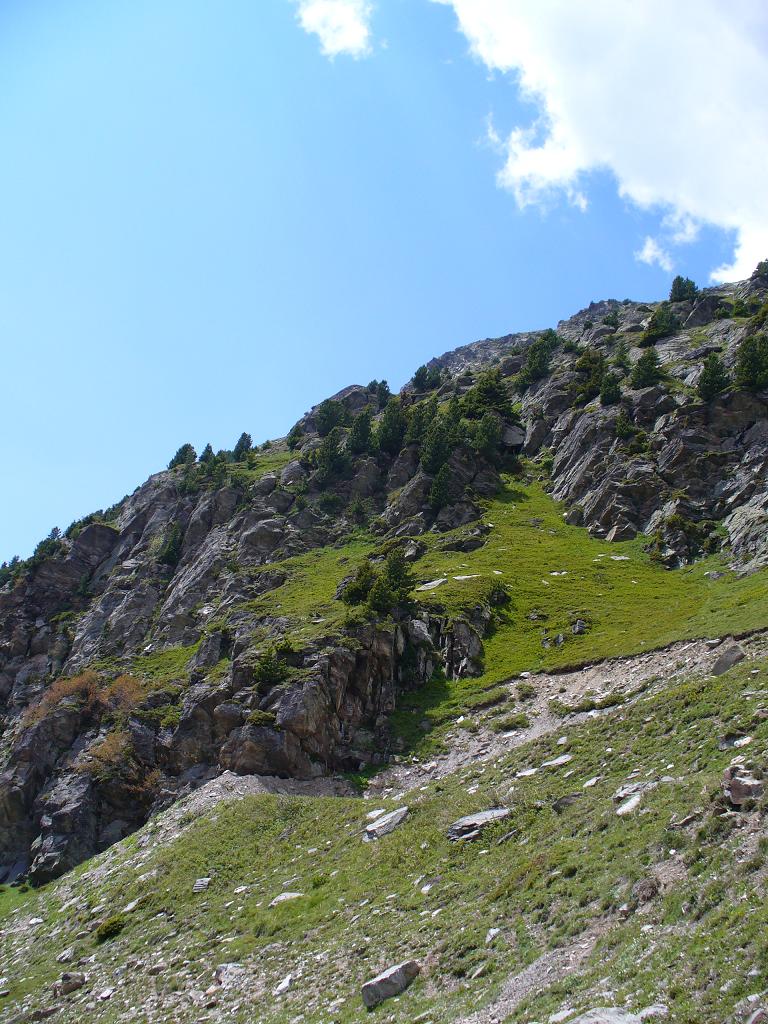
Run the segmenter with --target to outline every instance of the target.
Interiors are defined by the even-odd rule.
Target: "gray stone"
[[[408,816],[409,810],[407,805],[377,818],[365,827],[364,840],[369,841],[379,839],[395,830]]]
[[[398,995],[407,989],[420,972],[420,967],[417,961],[409,960],[389,968],[364,984],[361,991],[362,999],[365,1006],[370,1010],[385,1000]]]
[[[737,664],[746,658],[746,653],[740,645],[732,643],[720,653],[711,670],[713,675],[719,676],[728,671]]]
[[[508,817],[511,813],[509,809],[500,807],[465,816],[452,823],[448,830],[448,838],[452,841],[463,841],[472,840],[478,837],[483,829]]]

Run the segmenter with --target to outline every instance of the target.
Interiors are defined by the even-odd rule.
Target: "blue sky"
[[[0,7],[0,295],[3,497],[0,507],[0,559],[27,554],[49,530],[117,500],[165,464],[181,442],[230,448],[243,429],[257,441],[283,435],[309,406],[349,383],[385,378],[397,389],[429,357],[479,338],[550,325],[599,297],[661,298],[676,271],[705,283],[712,269],[732,260],[740,223],[652,192],[645,206],[622,187],[620,160],[588,159],[522,194],[518,129],[533,127],[536,139],[557,123],[550,85],[526,81],[532,70],[483,49],[485,27],[466,23],[481,7],[495,32],[494,3],[479,0],[468,16],[459,5],[421,0],[329,0],[364,21],[365,43],[328,56],[327,38],[296,20],[318,2],[211,0],[5,0]],[[686,244],[646,246],[693,215],[698,216]]]

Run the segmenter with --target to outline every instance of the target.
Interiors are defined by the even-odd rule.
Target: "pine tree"
[[[353,420],[350,431],[348,441],[348,446],[350,451],[355,454],[361,454],[369,452],[372,447],[372,422],[370,409],[366,408],[359,413]]]
[[[210,443],[208,443],[203,450],[199,458],[199,462],[204,464],[211,463],[214,459],[214,455],[212,447]]]
[[[173,469],[181,465],[194,463],[196,460],[196,451],[190,443],[186,443],[181,446],[168,464],[168,469]]]
[[[603,378],[600,390],[600,403],[605,406],[615,404],[619,402],[621,398],[621,391],[619,378],[615,374],[608,372]]]
[[[239,462],[244,461],[246,456],[252,449],[252,442],[251,435],[245,432],[243,432],[240,436],[233,450],[234,461]]]
[[[436,474],[447,460],[450,454],[449,434],[446,423],[442,417],[433,418],[427,429],[422,446],[421,455],[421,464],[426,473]]]
[[[655,349],[650,348],[639,358],[633,369],[631,376],[631,384],[633,388],[644,388],[649,387],[659,382],[662,378],[662,372],[658,355]]]
[[[737,354],[734,376],[734,381],[737,387],[750,390],[757,390],[768,388],[768,336],[760,333],[746,338],[739,347]]]
[[[713,352],[705,359],[702,372],[697,384],[697,390],[700,397],[707,402],[725,390],[731,383],[730,378],[721,359]]]
[[[401,450],[406,429],[406,418],[399,398],[393,396],[387,403],[377,430],[377,439],[380,449],[390,455],[397,455]]]
[[[698,289],[694,281],[689,278],[678,275],[673,280],[670,292],[669,299],[672,302],[677,302],[695,299],[698,292]]]
[[[447,504],[449,495],[450,473],[447,465],[443,465],[436,475],[431,486],[429,496],[429,503],[432,510],[436,513]]]

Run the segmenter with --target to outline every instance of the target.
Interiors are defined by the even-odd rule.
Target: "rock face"
[[[415,434],[402,429],[395,442],[360,447],[351,424],[364,411],[381,425],[389,391],[378,384],[348,387],[301,419],[289,437],[241,463],[191,464],[155,474],[118,505],[51,536],[15,574],[2,570],[0,590],[0,881],[26,874],[44,882],[131,832],[154,812],[225,770],[306,779],[384,762],[396,748],[388,720],[402,693],[441,673],[450,679],[479,674],[493,613],[491,597],[451,616],[398,604],[383,615],[325,619],[326,612],[294,611],[299,578],[287,561],[337,551],[364,517],[382,549],[370,559],[374,573],[398,543],[407,564],[416,565],[426,549],[424,535],[455,531],[441,541],[445,550],[470,553],[485,545],[491,524],[477,522],[483,499],[493,495],[521,452],[546,466],[547,486],[567,506],[566,521],[613,541],[645,533],[653,556],[671,568],[727,542],[735,571],[750,572],[768,564],[768,406],[765,393],[730,389],[705,404],[691,392],[707,354],[718,350],[728,368],[751,324],[721,315],[724,302],[768,299],[768,281],[759,278],[705,293],[677,310],[683,328],[656,344],[669,378],[649,387],[633,388],[625,375],[618,404],[603,406],[585,388],[578,354],[588,347],[609,362],[622,341],[633,364],[642,352],[636,345],[651,310],[636,303],[597,303],[559,324],[549,372],[525,389],[519,418],[505,398],[491,414],[493,441],[478,443],[483,408],[467,429],[451,427],[452,441],[429,436],[440,400],[444,410],[479,388],[490,367],[511,398],[511,374],[519,373],[540,331],[474,343],[432,361],[445,375],[430,400],[406,386],[395,405],[414,414],[424,398],[428,417]],[[415,598],[432,587],[438,599],[449,579],[422,579]],[[589,621],[577,618],[570,627],[575,637],[589,633]],[[732,646],[719,657],[735,663]],[[329,407],[338,426],[329,429]]]

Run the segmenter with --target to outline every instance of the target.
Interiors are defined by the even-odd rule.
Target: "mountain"
[[[636,1021],[666,1014],[676,1021],[767,1020],[765,771],[768,761],[766,647],[768,612],[768,261],[745,282],[702,290],[680,278],[665,302],[599,301],[550,329],[477,342],[433,359],[394,397],[384,381],[352,386],[313,407],[284,438],[255,447],[245,434],[232,452],[196,454],[189,445],[123,501],[43,540],[32,557],[0,568],[0,1011],[0,1019],[196,1020],[347,1021],[363,1019],[362,984],[387,967],[402,968],[363,991],[391,1021]]]

